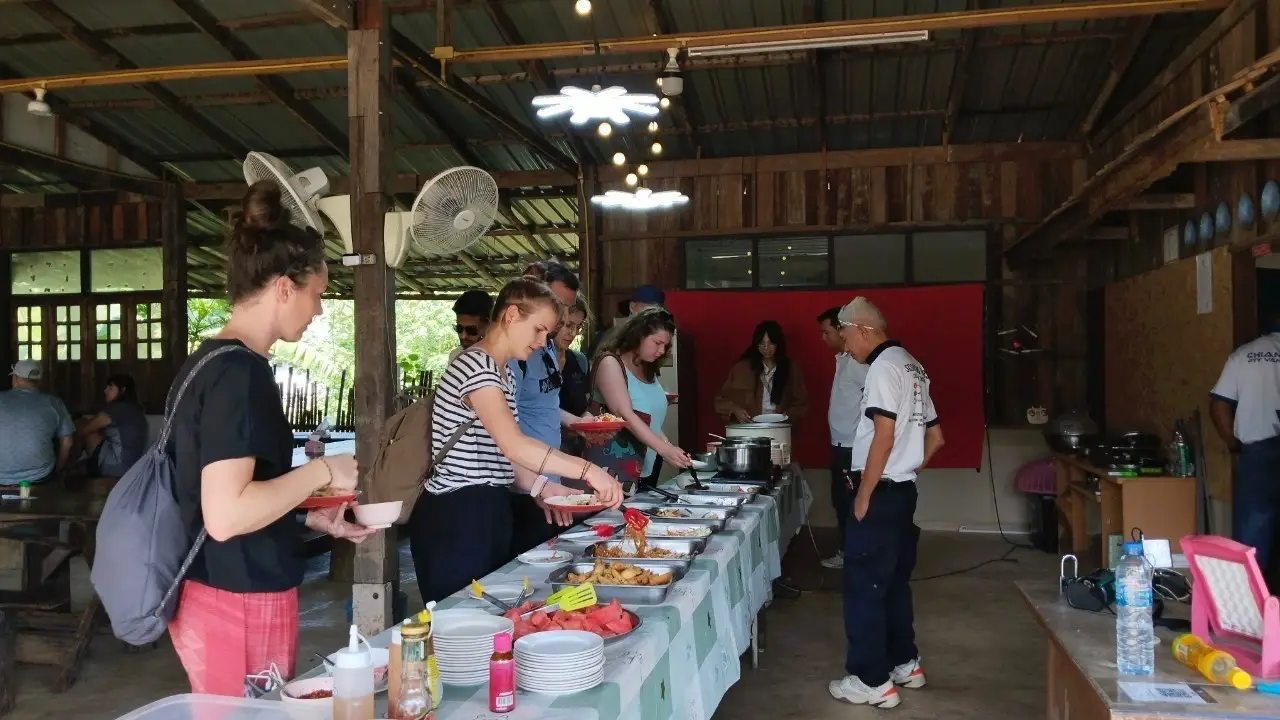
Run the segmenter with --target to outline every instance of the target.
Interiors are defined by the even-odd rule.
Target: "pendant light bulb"
[[[614,165],[620,166],[626,163],[626,159],[625,155],[621,152],[616,152],[612,157],[612,161]]]
[[[626,176],[625,181],[628,186],[633,187],[637,185],[638,181],[638,176],[634,173],[630,173]]]
[[[651,121],[648,125],[647,129],[651,133],[657,133],[659,129],[659,125],[657,121]]]
[[[659,107],[663,109],[669,108],[671,103],[670,98],[666,97],[662,97],[659,102]]]
[[[651,153],[654,155],[660,155],[663,150],[661,143],[655,141],[651,146]]]
[[[592,5],[591,0],[576,0],[574,7],[576,13],[581,16],[589,15],[592,9]]]
[[[612,133],[612,126],[607,122],[602,122],[598,127],[597,131],[600,137],[609,137]]]
[[[648,175],[649,171],[649,167],[645,164],[642,164],[637,167],[637,172],[639,176],[643,177]]]

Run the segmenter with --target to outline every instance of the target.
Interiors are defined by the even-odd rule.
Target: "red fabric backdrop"
[[[793,429],[793,459],[806,467],[826,467],[829,462],[829,435],[826,416],[834,370],[833,356],[821,341],[815,317],[829,307],[843,305],[860,293],[877,305],[889,321],[890,335],[921,361],[931,380],[931,391],[947,441],[930,466],[958,468],[980,468],[985,424],[982,369],[983,291],[982,285],[952,285],[944,286],[849,291],[668,291],[665,304],[675,315],[679,334],[694,339],[699,445],[707,439],[706,432],[722,432],[725,423],[714,413],[713,401],[732,365],[749,343],[755,325],[766,318],[778,321],[786,334],[789,356],[802,370],[810,400],[809,412]]]

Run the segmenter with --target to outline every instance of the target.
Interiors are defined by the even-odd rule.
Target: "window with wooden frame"
[[[137,358],[141,360],[159,360],[163,358],[162,340],[163,332],[161,318],[161,305],[158,301],[149,303],[137,303],[135,307],[135,334]]]
[[[43,332],[42,328],[43,314],[43,307],[34,306],[19,306],[16,311],[16,320],[15,327],[17,342],[17,360],[34,360],[39,361],[43,359]]]
[[[73,362],[80,361],[82,341],[81,332],[81,307],[77,305],[59,305],[54,307],[54,348],[56,361]]]
[[[109,360],[120,360],[122,356],[123,328],[122,307],[120,303],[104,303],[95,305],[95,359],[100,361]]]

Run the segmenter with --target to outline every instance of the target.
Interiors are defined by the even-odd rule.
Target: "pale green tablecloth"
[[[794,465],[772,496],[761,496],[727,523],[726,530],[711,537],[704,552],[693,561],[689,573],[671,588],[662,605],[629,605],[642,619],[642,626],[625,639],[607,645],[604,683],[591,690],[564,696],[518,692],[516,711],[499,716],[488,713],[487,686],[463,687],[446,685],[436,720],[524,720],[556,718],[567,720],[698,720],[710,718],[726,691],[742,676],[738,657],[750,647],[752,621],[770,598],[772,580],[780,576],[782,555],[788,542],[802,524],[810,502],[807,488]],[[534,598],[543,598],[551,591],[545,581],[552,568],[536,567],[513,561],[481,580],[484,585],[519,582],[526,577],[539,588]],[[486,607],[465,589],[438,603],[438,608]],[[382,633],[373,644],[386,646],[390,633]],[[782,527],[789,533],[779,542]]]

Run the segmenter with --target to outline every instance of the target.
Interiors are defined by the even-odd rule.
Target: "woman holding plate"
[[[761,415],[785,415],[793,425],[806,413],[808,402],[802,374],[788,356],[786,339],[779,324],[771,319],[756,325],[750,344],[731,368],[725,383],[715,399],[715,412],[729,423],[747,423]]]
[[[547,284],[525,276],[511,281],[498,294],[487,336],[459,355],[445,371],[436,390],[430,437],[433,454],[452,444],[433,470],[408,522],[411,549],[423,602],[438,601],[500,567],[510,559],[513,518],[511,489],[525,489],[544,511],[548,522],[571,525],[570,515],[547,503],[547,499],[579,492],[549,481],[543,473],[578,479],[593,490],[602,504],[616,508],[623,499],[619,483],[599,466],[564,454],[522,433],[518,424],[515,377],[507,362],[528,359],[535,350],[545,348],[548,336],[560,323],[561,305]]]
[[[612,469],[624,483],[635,483],[650,474],[658,454],[675,467],[686,468],[692,463],[689,455],[662,435],[661,430],[669,405],[667,395],[657,380],[659,363],[669,348],[676,329],[672,314],[661,307],[650,307],[635,313],[605,338],[595,357],[592,372],[593,403],[597,406],[591,412],[597,416],[606,411],[623,419],[627,425],[608,442],[589,446],[585,454],[586,458]]]

